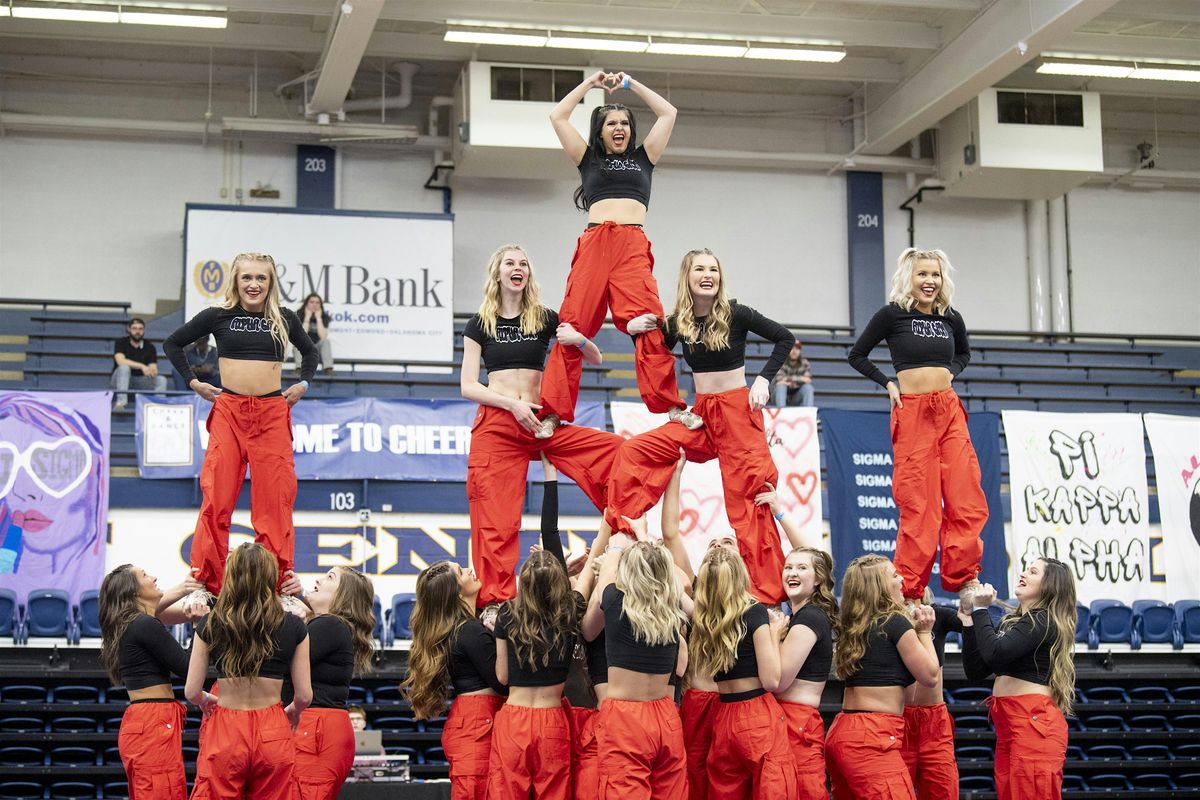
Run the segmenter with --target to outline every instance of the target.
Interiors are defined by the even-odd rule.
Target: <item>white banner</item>
[[[1167,599],[1200,598],[1200,418],[1146,413],[1144,421],[1153,454],[1163,541],[1162,549],[1165,568]]]
[[[330,332],[335,360],[351,358],[420,362],[453,360],[453,220],[449,215],[402,215],[373,212],[322,211],[189,205],[186,212],[184,274],[185,315],[188,319],[223,298],[233,258],[240,252],[254,251],[272,254],[278,268],[282,303],[296,310],[309,292],[320,293],[332,318]]]
[[[777,490],[784,511],[797,521],[806,540],[815,544],[821,543],[823,532],[820,477],[820,452],[817,434],[817,409],[809,407],[789,407],[784,409],[768,408],[763,411],[767,437],[779,475]],[[711,539],[732,534],[732,530],[727,517],[718,459],[701,464],[688,463],[683,472],[680,490],[680,531],[694,567],[698,566]],[[666,414],[652,414],[640,403],[612,402],[610,407],[615,431],[625,439],[668,422]],[[650,532],[656,538],[661,537],[661,501],[646,514]],[[785,553],[792,549],[781,531],[781,540]]]
[[[1008,547],[1011,556],[1010,585],[1015,586],[1019,575],[1028,564],[1045,554],[1072,565],[1081,603],[1108,597],[1128,603],[1140,598],[1160,598],[1162,583],[1152,583],[1147,481],[1141,417],[1136,414],[1112,413],[1083,414],[1003,411],[1003,420],[1008,447],[1012,513]]]

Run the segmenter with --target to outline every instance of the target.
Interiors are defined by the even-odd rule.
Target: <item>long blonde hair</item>
[[[440,561],[429,566],[418,575],[415,590],[416,598],[410,621],[413,638],[408,661],[408,674],[400,684],[401,691],[410,702],[416,719],[425,719],[442,714],[450,694],[449,651],[462,626],[474,619],[472,610],[462,597],[459,581],[450,561]]]
[[[373,610],[374,591],[372,581],[361,572],[345,567],[339,567],[339,580],[328,614],[339,617],[351,630],[354,671],[355,676],[364,675],[371,670],[374,647],[373,634],[376,622]]]
[[[680,588],[675,579],[673,562],[664,547],[649,542],[638,541],[621,557],[617,573],[617,585],[624,592],[623,613],[628,619],[636,640],[651,645],[665,645],[676,641],[680,625],[687,620],[681,609]]]
[[[912,294],[912,276],[917,261],[930,260],[938,262],[942,278],[942,285],[933,303],[934,314],[945,314],[950,308],[955,289],[951,275],[954,269],[946,253],[939,249],[925,250],[910,247],[904,250],[898,258],[896,270],[893,275],[888,301],[911,311],[916,303],[916,299]]]
[[[241,264],[249,262],[258,262],[271,265],[268,271],[269,282],[263,314],[271,329],[271,335],[281,356],[286,354],[289,343],[288,328],[284,318],[279,296],[278,281],[274,259],[270,254],[254,252],[245,252],[237,255],[234,259],[220,307],[226,309],[232,309],[240,306],[241,300],[238,290],[238,271]]]
[[[840,614],[840,632],[836,643],[834,663],[838,677],[845,681],[856,673],[865,654],[868,635],[879,634],[879,626],[890,617],[897,614],[904,615],[904,608],[890,593],[888,568],[892,563],[882,555],[871,554],[858,557],[850,563],[843,578]]]
[[[749,577],[745,566],[738,554],[725,547],[712,547],[705,555],[697,574],[694,592],[693,626],[689,640],[689,651],[698,673],[712,675],[729,670],[736,663],[738,643],[747,631],[743,615],[756,601],[749,593]]]
[[[483,289],[483,300],[478,311],[483,331],[490,337],[496,337],[496,323],[501,306],[500,269],[504,254],[510,251],[517,251],[529,259],[527,252],[520,245],[509,244],[499,247],[490,257]],[[540,302],[540,287],[534,277],[532,262],[530,261],[525,284],[522,290],[521,301],[520,326],[522,334],[529,336],[533,335],[541,329],[547,318],[547,310]]]
[[[218,669],[228,678],[256,678],[262,665],[273,653],[275,634],[284,623],[285,613],[275,592],[278,579],[278,564],[275,556],[259,543],[245,543],[233,550],[227,563],[224,581],[215,606],[207,618],[204,638],[212,652],[218,653]]]
[[[1019,609],[1001,619],[1000,630],[1008,628],[1027,614],[1042,610],[1049,616],[1050,634],[1054,636],[1051,652],[1049,679],[1052,698],[1064,715],[1071,715],[1075,684],[1075,666],[1073,656],[1077,620],[1076,589],[1071,569],[1065,564],[1057,559],[1042,557],[1038,559],[1045,565],[1039,597],[1027,610]]]
[[[564,653],[570,654],[579,640],[580,618],[567,573],[558,560],[546,550],[539,550],[528,557],[518,573],[518,595],[505,604],[512,621],[507,630],[508,645],[513,651],[519,664],[531,670],[549,666],[552,657]]]
[[[671,315],[674,320],[678,338],[689,346],[693,343],[703,343],[709,352],[728,348],[732,314],[732,309],[727,293],[725,275],[720,261],[709,248],[689,250],[683,257],[678,276],[675,308]],[[700,255],[710,255],[716,260],[720,279],[712,308],[707,318],[702,335],[694,316],[694,301],[690,290],[688,277],[695,258]]]

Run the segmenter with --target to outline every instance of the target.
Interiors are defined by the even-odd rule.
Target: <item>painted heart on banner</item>
[[[681,513],[681,533],[686,536],[690,531],[683,528],[683,521],[689,513],[694,514],[695,520],[691,527],[691,531],[698,529],[700,533],[708,533],[712,527],[723,506],[722,498],[718,496],[701,497],[695,490],[686,489],[681,492],[681,506],[686,510]]]
[[[801,527],[805,525],[814,517],[814,511],[810,501],[819,486],[819,476],[812,470],[801,473],[788,473],[784,480],[784,486],[800,504],[794,511],[798,517],[797,522]]]
[[[682,536],[687,537],[699,524],[700,519],[696,509],[682,509],[680,513],[680,532]]]
[[[804,450],[816,431],[814,420],[807,416],[794,416],[790,419],[780,419],[779,416],[782,409],[765,409],[772,432],[778,428],[788,428],[798,431],[792,442],[781,436],[777,437],[783,444],[784,449],[792,459],[797,458]]]

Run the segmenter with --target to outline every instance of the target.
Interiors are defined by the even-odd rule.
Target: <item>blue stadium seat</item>
[[[55,766],[70,766],[97,765],[101,763],[102,759],[98,758],[96,751],[88,747],[76,745],[62,746],[52,748],[49,754],[49,764]]]
[[[992,776],[965,776],[960,778],[959,783],[959,788],[964,791],[983,792],[991,792],[995,791],[995,785]]]
[[[1200,703],[1200,686],[1194,685],[1176,687],[1172,692],[1176,702],[1187,703]]]
[[[392,600],[389,633],[389,644],[396,639],[412,639],[412,632],[409,624],[415,600],[415,594],[402,593],[393,596]]]
[[[123,763],[119,751],[119,747],[115,746],[105,748],[103,755],[103,763],[107,765],[120,765]]]
[[[1133,614],[1131,643],[1132,649],[1140,649],[1142,643],[1172,643],[1174,632],[1174,610],[1172,606],[1156,600],[1135,600],[1132,605]]]
[[[29,781],[0,781],[0,800],[42,800],[46,794],[42,784]]]
[[[100,726],[101,731],[115,733],[119,732],[121,723],[123,718],[118,716],[118,717],[107,717]],[[186,717],[185,719],[185,728],[186,726]]]
[[[1131,718],[1128,722],[1130,730],[1137,731],[1171,731],[1175,729],[1164,715],[1152,714],[1147,715],[1138,715]]]
[[[1078,643],[1085,643],[1087,640],[1090,622],[1090,615],[1088,607],[1082,604],[1077,604],[1077,620],[1075,640]]]
[[[14,643],[17,643],[17,634],[20,630],[20,616],[21,608],[17,601],[16,593],[9,589],[0,589],[0,636],[7,637],[14,637]]]
[[[129,702],[128,690],[124,687],[110,687],[105,693],[105,701],[109,703],[120,704],[125,704]]]
[[[0,702],[7,704],[43,704],[49,702],[49,692],[45,687],[33,685],[14,684],[0,687]]]
[[[384,752],[388,755],[408,755],[410,764],[414,764],[421,763],[419,754],[415,747],[407,746],[386,746]]]
[[[1077,716],[1072,715],[1065,718],[1066,723],[1069,731],[1086,731],[1087,728],[1083,721]]]
[[[1171,721],[1173,728],[1177,730],[1181,730],[1196,731],[1200,730],[1200,714],[1182,714],[1174,717]]]
[[[1067,745],[1065,757],[1068,760],[1088,760],[1083,748],[1077,745]]]
[[[1130,752],[1131,757],[1136,760],[1162,760],[1166,761],[1173,760],[1174,756],[1168,746],[1156,744],[1132,746]]]
[[[372,694],[373,700],[376,704],[393,705],[405,702],[405,698],[397,685],[387,685],[376,688]]]
[[[43,732],[46,730],[46,724],[40,719],[32,717],[8,716],[0,715],[0,732],[7,733],[20,733]]]
[[[347,705],[360,705],[374,702],[372,692],[366,687],[356,685],[352,685],[348,688]]]
[[[1175,784],[1168,775],[1157,773],[1145,773],[1131,772],[1129,779],[1133,789],[1145,791],[1174,790],[1177,788]]]
[[[1125,720],[1121,717],[1116,715],[1096,715],[1087,717],[1083,721],[1088,731],[1128,731],[1129,727]]]
[[[1105,744],[1089,746],[1086,751],[1088,760],[1101,760],[1124,761],[1129,760],[1131,756],[1128,750],[1124,747],[1119,745]]]
[[[1177,789],[1200,789],[1200,772],[1187,773],[1180,774],[1175,777],[1175,781]]]
[[[376,594],[373,599],[372,609],[375,619],[375,624],[373,632],[374,638],[379,642],[381,646],[384,644],[384,619],[380,597]]]
[[[388,733],[404,732],[409,733],[417,732],[418,728],[416,720],[412,717],[408,716],[386,716],[375,719],[372,725],[373,729],[379,730]]]
[[[57,589],[37,589],[29,593],[26,605],[25,628],[28,636],[41,637],[66,637],[73,641],[74,629],[69,596],[65,590]]]
[[[991,747],[983,746],[965,746],[957,748],[955,752],[957,760],[964,761],[992,761],[994,758],[994,751]]]
[[[448,763],[444,750],[439,746],[425,748],[422,753],[422,762],[426,764],[431,764],[440,765]]]
[[[1129,687],[1128,692],[1132,702],[1143,703],[1174,703],[1175,699],[1170,690],[1165,687],[1159,686],[1137,686],[1139,687]]]
[[[1175,759],[1184,759],[1188,758],[1195,759],[1200,759],[1200,743],[1182,743],[1172,745],[1172,753]]]
[[[51,732],[59,733],[63,732],[78,733],[101,732],[101,727],[94,719],[75,716],[67,716],[50,719],[48,727]]]
[[[1097,649],[1101,643],[1129,643],[1131,639],[1132,623],[1132,609],[1117,600],[1094,600],[1090,606],[1090,627],[1088,637],[1088,649]]]
[[[98,600],[99,594],[98,590],[86,590],[81,593],[78,608],[78,616],[79,634],[84,637],[100,638],[101,634],[99,621]]]
[[[108,782],[103,785],[103,795],[106,800],[110,800],[113,798],[120,800],[127,800],[129,794],[127,781],[119,781],[117,782]]]
[[[1062,788],[1064,792],[1069,791],[1088,791],[1088,786],[1081,776],[1067,773],[1063,777]]]
[[[954,721],[956,730],[967,731],[987,731],[991,730],[991,724],[988,716],[978,715],[962,715],[955,717]]]
[[[425,720],[420,723],[422,730],[428,732],[439,732],[443,730],[447,719],[445,716],[436,716]]]
[[[65,685],[54,688],[50,691],[48,702],[77,704],[82,703],[104,703],[104,691],[96,687],[87,685]]]
[[[98,796],[97,788],[94,784],[77,781],[64,781],[51,784],[46,797],[50,800],[92,800]]]
[[[0,765],[11,767],[43,766],[46,762],[46,757],[41,748],[30,746],[14,746],[0,747]]]
[[[955,704],[966,704],[981,703],[991,696],[991,689],[984,687],[963,687],[947,691]]]
[[[1088,776],[1087,785],[1089,791],[1132,791],[1133,789],[1127,777],[1122,774],[1106,773]]]
[[[1087,703],[1127,703],[1131,702],[1129,696],[1122,687],[1114,686],[1101,686],[1087,689],[1086,691],[1081,690],[1077,690],[1084,694]]]
[[[1175,622],[1173,637],[1173,643],[1174,649],[1182,649],[1185,643],[1200,643],[1200,600],[1188,599],[1174,602]]]

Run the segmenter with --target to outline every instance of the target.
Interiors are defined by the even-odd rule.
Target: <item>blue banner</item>
[[[297,477],[302,480],[369,479],[400,481],[465,481],[472,426],[478,406],[466,400],[397,400],[374,398],[304,400],[292,408],[293,445]],[[206,423],[211,404],[199,397],[137,396],[135,437],[141,478],[191,478],[198,477],[208,439]],[[604,405],[597,402],[579,402],[576,412],[576,425],[605,429]],[[528,479],[541,480],[541,463],[534,463]]]
[[[828,477],[829,517],[839,590],[841,577],[847,564],[855,558],[868,553],[877,553],[892,559],[900,519],[892,494],[892,449],[888,413],[820,409]],[[1000,471],[999,414],[981,411],[970,416],[968,426],[982,474],[982,484],[990,514],[982,534],[984,545],[980,580],[994,584],[1001,599],[1008,596],[1007,568],[1008,564],[1000,490]],[[936,594],[943,595],[936,561],[930,583]]]

